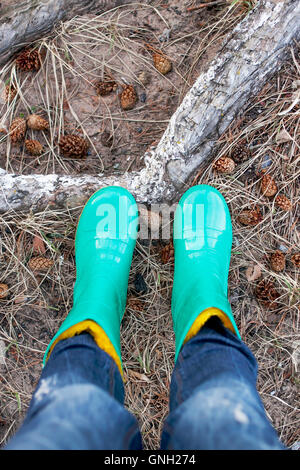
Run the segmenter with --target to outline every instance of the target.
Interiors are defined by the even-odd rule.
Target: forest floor
[[[3,67],[0,77],[4,86],[11,85],[18,91],[18,98],[9,103],[1,101],[0,168],[19,174],[118,174],[142,168],[144,151],[160,139],[170,118],[195,80],[217,53],[226,35],[246,15],[251,3],[240,1],[233,4],[226,3],[189,11],[197,2],[175,0],[148,6],[118,8],[99,16],[78,17],[58,27],[55,32],[35,44],[43,53],[43,65],[37,73],[18,72],[13,60]],[[284,443],[290,447],[299,441],[300,338],[299,333],[299,270],[294,261],[299,249],[299,100],[300,78],[299,49],[296,43],[288,60],[220,139],[210,162],[191,178],[185,189],[196,184],[209,184],[220,190],[228,203],[232,217],[234,235],[229,280],[229,297],[241,336],[259,361],[258,389],[270,420]],[[0,301],[0,442],[3,446],[21,424],[40,375],[43,353],[71,306],[75,274],[74,241],[77,222],[82,208],[64,210],[47,208],[39,213],[7,212],[0,217],[0,283],[8,285],[8,293]],[[163,422],[168,413],[169,386],[174,365],[174,339],[171,314],[171,297],[174,263],[171,238],[162,240],[138,239],[130,275],[127,306],[121,328],[122,352],[125,375],[126,406],[138,419],[146,449],[158,449]],[[44,148],[41,156],[29,156],[23,143],[12,144],[7,133],[12,120],[32,113],[41,115],[49,121],[48,131],[28,131],[27,138],[39,139]],[[67,158],[59,152],[59,135],[74,133],[86,138],[91,146],[87,157],[82,159]],[[260,189],[262,175],[267,172],[275,178],[279,194],[284,194],[292,204],[287,212],[276,206],[274,199],[264,196]],[[133,84],[139,98],[133,110],[121,110],[119,95],[127,84]],[[172,62],[172,70],[164,76],[153,67],[152,48],[163,52]],[[227,174],[215,173],[212,163],[223,156],[232,157],[236,164],[234,172]],[[242,210],[259,209],[262,218],[256,226],[245,226],[238,223]],[[28,262],[37,253],[52,261],[45,273],[33,273]],[[116,88],[107,96],[97,95],[96,83],[109,75],[116,83]],[[285,256],[283,271],[274,271],[269,257],[277,250]],[[265,291],[257,288],[265,280]],[[109,144],[102,138],[110,134]]]

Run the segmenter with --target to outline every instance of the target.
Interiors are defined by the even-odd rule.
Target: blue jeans
[[[174,450],[223,449],[256,449],[279,450],[284,449],[268,419],[256,388],[257,362],[247,346],[221,324],[217,318],[212,318],[182,349],[173,373],[170,392],[170,413],[164,424],[161,448]],[[114,361],[98,347],[90,334],[83,334],[61,341],[56,345],[43,371],[23,425],[8,444],[5,449],[78,449],[130,450],[143,448],[136,418],[123,407],[124,393],[122,378]]]

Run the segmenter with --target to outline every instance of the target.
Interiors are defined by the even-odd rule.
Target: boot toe
[[[174,227],[174,242],[177,239],[195,239],[211,240],[216,240],[222,237],[226,234],[227,244],[231,245],[232,232],[230,212],[223,196],[216,188],[208,185],[198,185],[191,188],[183,195],[178,204],[175,216]]]
[[[94,238],[105,239],[125,240],[130,239],[135,240],[137,236],[138,220],[138,208],[135,200],[131,193],[125,188],[118,186],[111,186],[102,188],[92,195],[86,204],[81,214],[77,228],[76,239],[89,232],[94,234]]]

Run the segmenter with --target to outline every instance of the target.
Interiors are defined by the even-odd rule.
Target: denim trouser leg
[[[221,450],[262,449],[267,450],[284,449],[267,417],[262,403],[256,388],[257,366],[256,360],[246,345],[222,325],[218,318],[212,318],[200,331],[197,335],[184,345],[178,358],[171,381],[170,404],[170,413],[165,423],[162,437],[161,448],[178,450],[185,449],[205,449]]]
[[[25,421],[20,429],[5,449],[95,449],[116,450],[141,448],[141,439],[136,419],[123,407],[124,391],[121,375],[114,361],[96,345],[92,337],[86,333],[59,342],[55,347],[43,371],[39,382],[32,399]]]
[[[199,333],[182,348],[172,377],[170,401],[170,414],[165,423],[162,439],[162,449],[284,449],[267,418],[256,388],[257,363],[254,357],[245,345],[219,323],[210,322]],[[99,349],[90,335],[84,334],[60,342],[56,345],[45,368],[33,397],[25,420],[21,428],[5,449],[103,449],[108,450],[141,448],[141,439],[136,420],[123,406],[124,392],[121,376],[113,360],[104,352]]]

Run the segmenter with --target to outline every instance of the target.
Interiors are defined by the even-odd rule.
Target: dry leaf
[[[3,299],[7,297],[9,293],[9,288],[7,284],[2,284],[1,282],[0,287],[0,299]]]
[[[292,94],[292,102],[290,106],[287,109],[282,112],[281,112],[277,114],[281,116],[287,114],[299,103],[300,99],[300,89],[297,90],[297,91]]]
[[[160,350],[156,349],[155,352],[157,356],[158,359],[161,359],[162,355],[162,352]]]
[[[36,253],[41,254],[45,254],[46,252],[46,250],[44,242],[39,236],[35,235],[33,241],[33,252]]]
[[[15,304],[21,304],[25,303],[28,299],[28,296],[21,294],[17,296],[14,301]]]
[[[300,80],[294,80],[292,83],[292,87],[293,89],[297,89],[300,88]]]
[[[144,374],[142,374],[138,372],[132,370],[128,370],[128,375],[132,377],[132,378],[136,378],[138,380],[143,381],[149,383],[151,382],[149,378]]]
[[[249,266],[246,271],[246,277],[249,283],[250,282],[257,280],[261,275],[261,269],[259,265],[255,265],[253,266]]]
[[[287,142],[291,140],[292,140],[292,138],[288,132],[284,129],[278,133],[276,137],[276,141],[278,144],[281,143]]]

